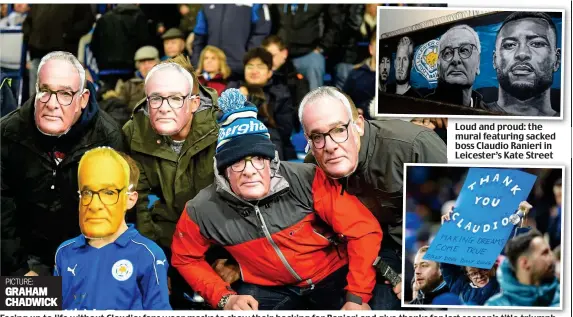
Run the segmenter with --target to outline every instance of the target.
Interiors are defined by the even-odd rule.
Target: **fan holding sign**
[[[461,191],[457,199],[450,221],[444,223],[438,232],[424,258],[438,262],[484,269],[491,269],[510,236],[514,226],[512,221],[520,203],[526,199],[534,184],[537,176],[514,169],[470,168]]]
[[[495,276],[498,265],[496,262],[491,269],[484,269],[477,267],[466,266],[462,267],[446,263],[441,263],[440,267],[443,278],[452,293],[459,294],[462,300],[468,305],[483,305],[490,298],[500,292],[500,286]],[[519,204],[518,212],[508,217],[515,220],[511,224],[517,224],[521,218],[526,217],[532,207],[528,202],[524,201]],[[451,216],[454,212],[453,206],[450,211],[442,216],[442,223],[452,220]]]

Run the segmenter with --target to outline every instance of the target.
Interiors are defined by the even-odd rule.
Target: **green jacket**
[[[213,183],[214,179],[213,164],[219,127],[217,123],[217,94],[215,90],[200,86],[201,98],[201,105],[193,117],[191,132],[188,136],[179,155],[170,147],[168,137],[160,136],[153,130],[149,118],[143,110],[147,103],[142,101],[134,110],[131,120],[127,122],[123,128],[132,156],[137,163],[140,170],[140,176],[137,188],[139,198],[136,206],[137,228],[141,234],[159,243],[162,247],[170,248],[176,225],[187,201],[191,199],[202,189]],[[159,199],[152,207],[148,208],[150,194],[156,195]]]
[[[133,112],[134,108],[137,106],[141,99],[146,98],[144,87],[144,79],[137,77],[135,77],[130,79],[120,86],[118,90],[118,98],[124,102],[129,108],[130,112]]]

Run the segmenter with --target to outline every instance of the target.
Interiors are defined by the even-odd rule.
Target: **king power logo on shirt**
[[[1,277],[2,283],[2,288],[0,300],[0,310],[62,310],[62,282],[61,277],[44,276],[24,277],[5,277]]]

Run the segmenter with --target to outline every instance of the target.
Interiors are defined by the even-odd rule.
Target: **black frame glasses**
[[[251,165],[257,170],[263,170],[266,164],[266,161],[269,161],[269,159],[259,156],[248,156],[239,161],[236,162],[231,165],[231,169],[235,172],[242,172],[246,169],[247,162],[251,162]]]
[[[83,206],[89,206],[93,200],[93,199],[96,194],[99,198],[101,203],[107,206],[114,205],[119,201],[120,193],[128,187],[124,187],[121,189],[109,189],[105,188],[98,191],[87,190],[78,191],[80,198],[80,204]],[[105,193],[106,191],[109,193]]]
[[[169,96],[165,97],[158,95],[147,96],[146,98],[148,104],[151,109],[160,109],[163,104],[166,99],[168,105],[173,109],[178,109],[182,108],[184,104],[186,99],[192,99],[199,96],[195,94],[189,94],[184,96],[174,95]]]
[[[38,89],[37,95],[39,102],[48,103],[52,95],[56,95],[56,100],[60,105],[65,106],[69,106],[73,102],[74,98],[79,91],[75,91],[57,90],[55,91],[45,87]],[[65,99],[70,98],[68,103],[63,103],[62,100],[67,100]]]
[[[489,271],[488,269],[478,269],[478,270],[470,272],[466,271],[466,273],[465,273],[468,278],[478,277],[482,275],[486,275],[490,272]]]
[[[443,49],[440,53],[440,57],[446,61],[448,62],[452,60],[454,58],[455,54],[455,50],[457,50],[459,55],[461,59],[466,59],[472,56],[474,49],[477,49],[477,46],[473,44],[464,44],[457,47],[447,47]]]
[[[347,141],[349,136],[348,128],[352,121],[351,119],[347,124],[340,125],[331,129],[325,133],[314,133],[308,136],[309,140],[311,141],[313,146],[317,149],[321,149],[325,147],[326,143],[326,136],[330,137],[332,141],[338,144],[342,143]]]

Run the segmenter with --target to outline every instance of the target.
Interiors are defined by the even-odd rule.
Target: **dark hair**
[[[518,235],[507,242],[505,248],[505,252],[506,256],[514,270],[518,269],[517,268],[517,261],[520,256],[529,252],[531,241],[537,237],[542,237],[542,234],[536,229],[531,229],[531,230],[523,234]]]
[[[510,22],[528,18],[536,18],[541,19],[547,22],[549,26],[555,34],[556,40],[557,43],[557,32],[556,25],[548,14],[541,12],[535,12],[517,11],[519,12],[514,12],[509,15],[503,22],[498,31],[496,37],[498,36],[501,30],[506,24]]]
[[[270,71],[272,69],[273,61],[273,57],[271,53],[270,53],[265,49],[261,47],[257,47],[250,50],[244,55],[243,60],[243,65],[245,66],[250,61],[254,59],[258,58],[265,64],[266,64]]]
[[[264,39],[261,45],[263,47],[267,47],[273,44],[277,45],[280,50],[284,50],[286,47],[285,43],[284,42],[279,36],[275,35],[270,35]]]
[[[378,62],[381,62],[381,58],[384,57],[391,59],[392,55],[392,50],[389,45],[382,40],[379,40],[378,42],[379,58],[380,58]]]

